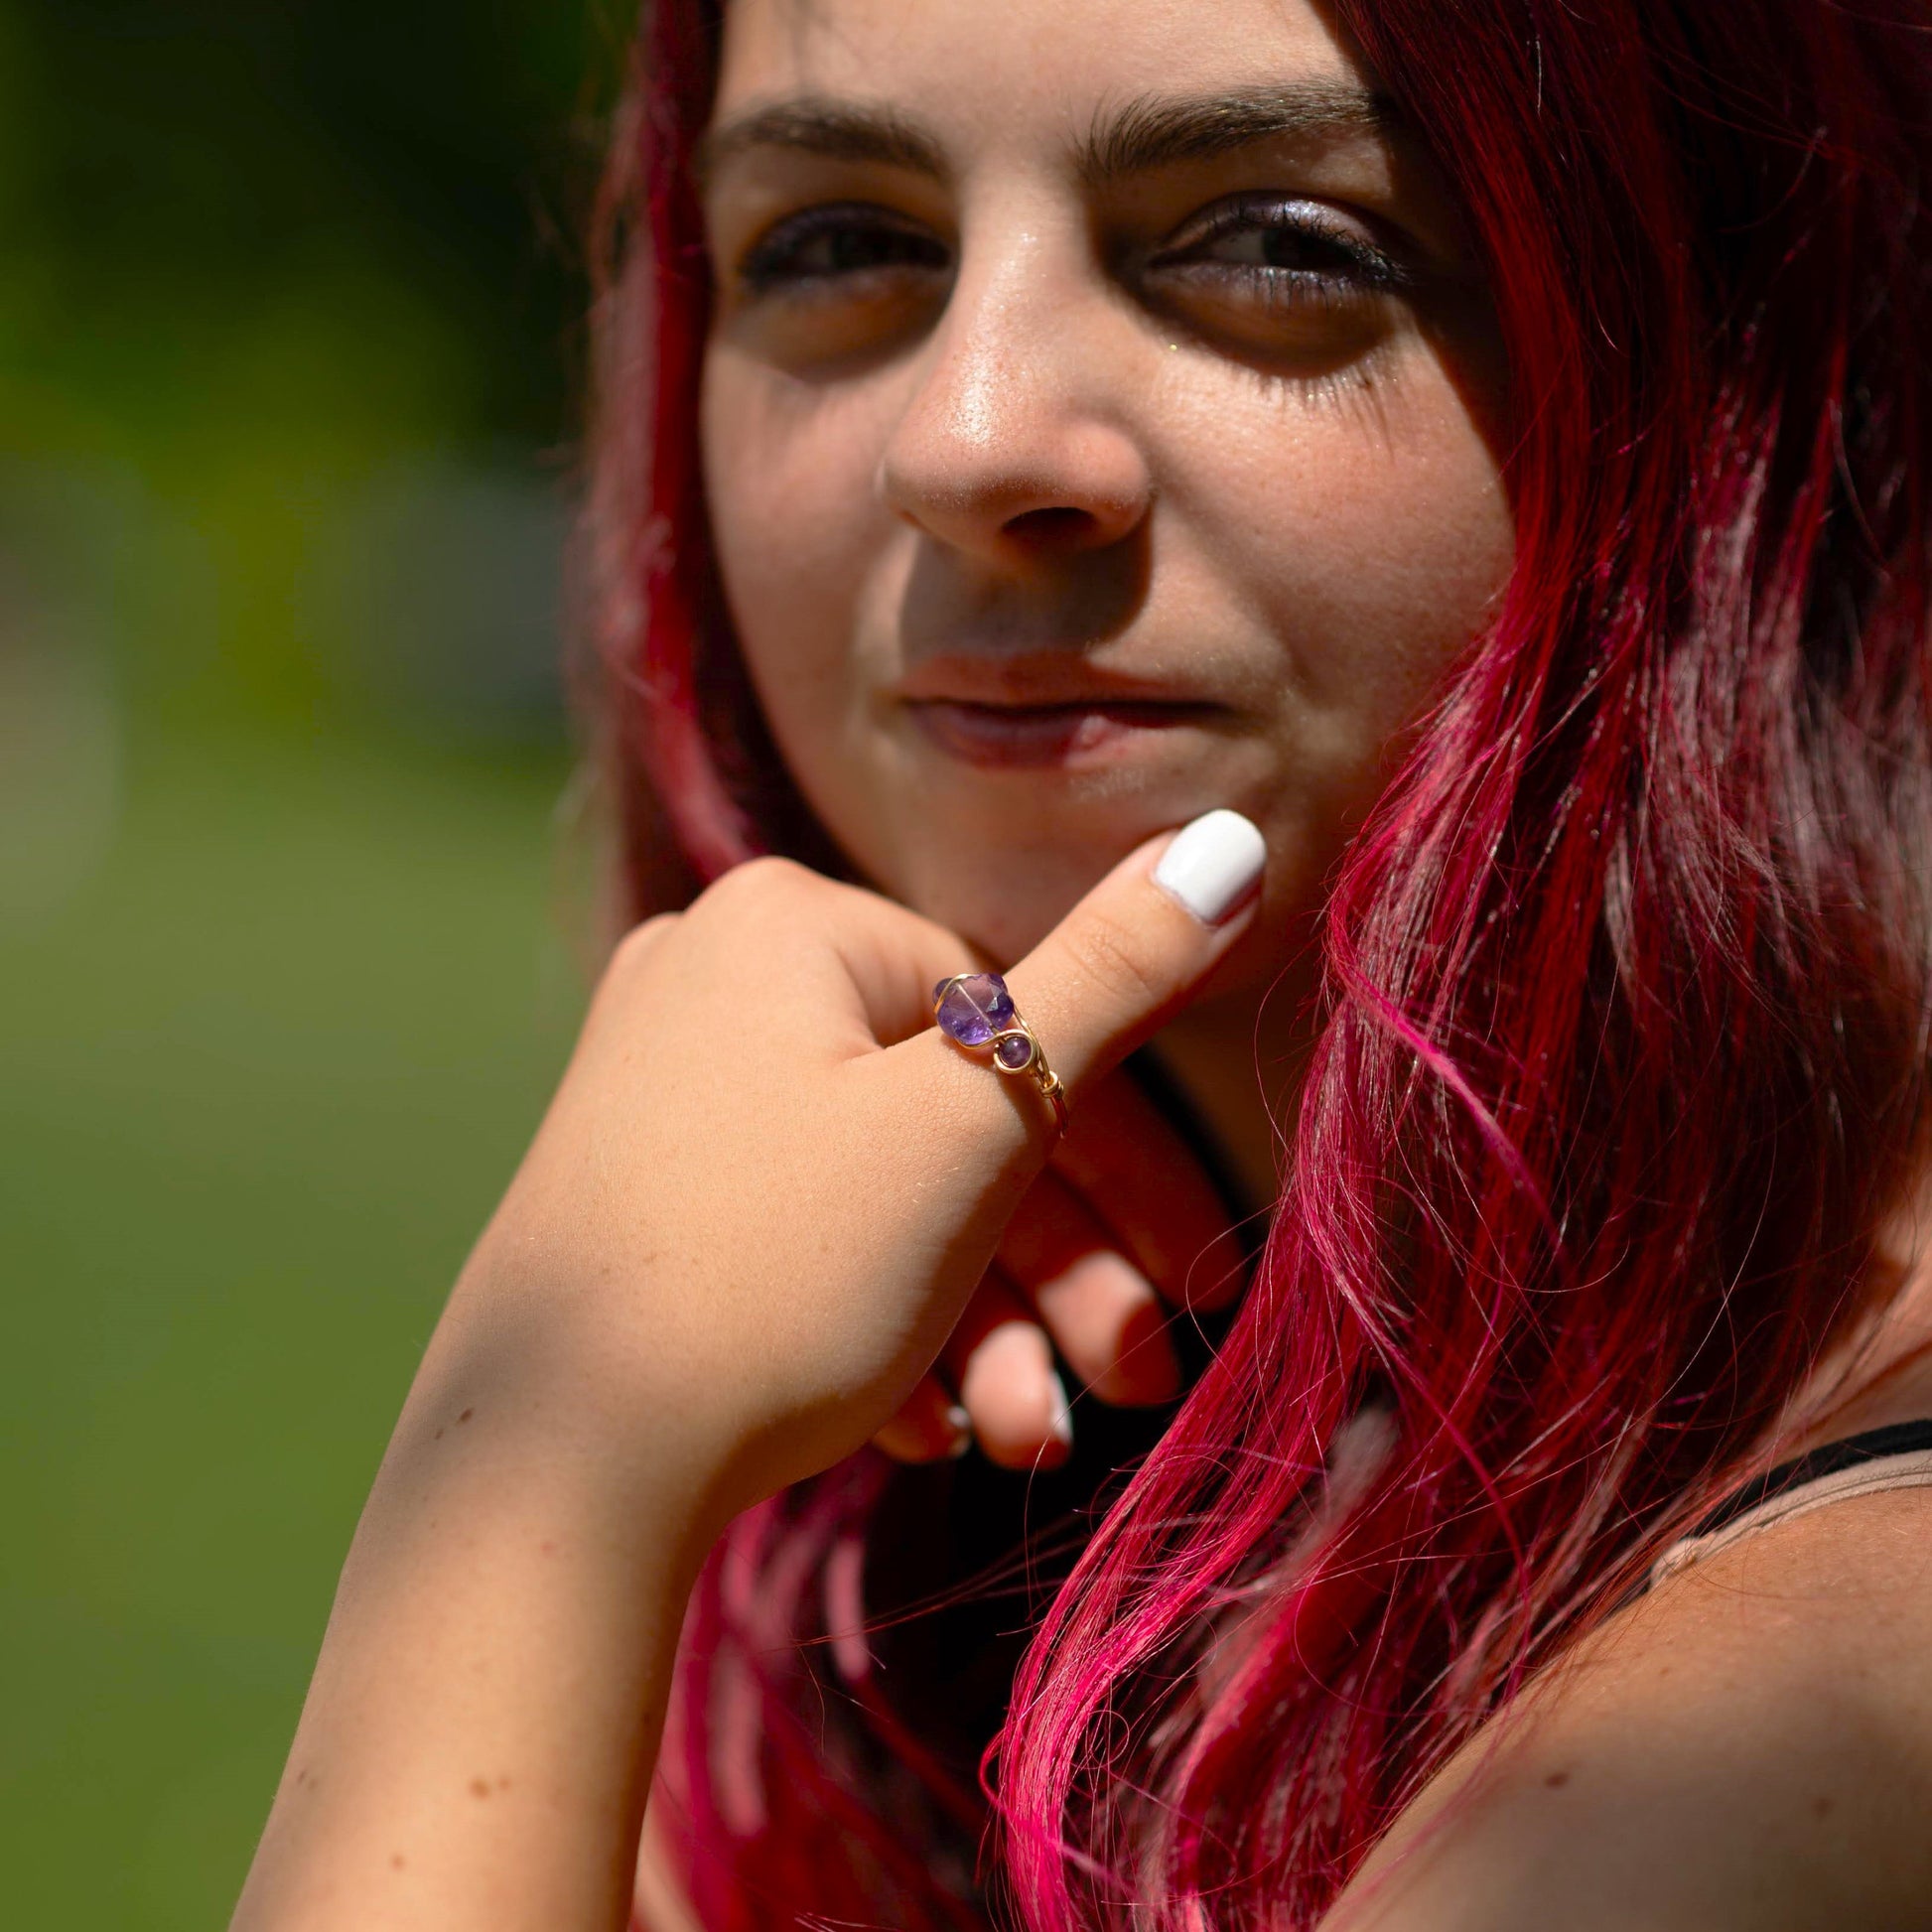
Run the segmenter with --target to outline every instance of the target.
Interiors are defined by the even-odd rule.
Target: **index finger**
[[[1126,1251],[1173,1304],[1206,1311],[1223,1307],[1240,1293],[1245,1277],[1245,1254],[1231,1224],[1228,1206],[1194,1155],[1128,1072],[1116,1067],[1094,1083],[1051,1154],[1049,1165],[1083,1195],[1089,1207],[1120,1239]]]

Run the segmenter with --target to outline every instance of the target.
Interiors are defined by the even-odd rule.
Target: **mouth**
[[[1007,703],[937,697],[906,699],[905,708],[915,726],[932,746],[962,762],[988,768],[1032,768],[1084,766],[1159,749],[1179,730],[1203,727],[1227,714],[1223,706],[1206,702],[1096,697],[1045,703]]]

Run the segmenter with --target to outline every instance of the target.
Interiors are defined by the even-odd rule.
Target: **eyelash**
[[[907,267],[931,271],[949,266],[950,250],[926,232],[870,204],[843,203],[814,207],[777,222],[754,243],[738,265],[737,278],[750,294],[763,294],[790,287],[835,281],[847,276]],[[897,242],[905,251],[898,258],[840,263],[836,259],[820,268],[804,265],[812,245],[855,240]]]
[[[1267,306],[1283,308],[1338,304],[1368,293],[1400,293],[1412,279],[1393,257],[1334,221],[1317,205],[1291,199],[1249,196],[1218,204],[1196,218],[1192,232],[1145,261],[1147,270],[1233,279]],[[950,266],[950,250],[927,231],[868,203],[843,203],[814,207],[777,222],[755,242],[737,265],[737,280],[753,296],[820,288],[850,277],[906,269],[935,274]],[[1201,251],[1232,238],[1291,236],[1299,246],[1329,258],[1313,266],[1268,261],[1216,263]],[[864,259],[837,260],[840,243],[857,243],[871,251]],[[811,264],[813,249],[832,248],[832,260]]]
[[[1401,293],[1411,285],[1411,275],[1394,257],[1342,224],[1318,204],[1276,196],[1246,196],[1216,205],[1199,216],[1180,240],[1164,248],[1147,261],[1149,271],[1237,280],[1269,306],[1341,303],[1368,294]],[[1218,261],[1204,252],[1220,242],[1245,239],[1287,239],[1298,253],[1314,256],[1314,261]]]

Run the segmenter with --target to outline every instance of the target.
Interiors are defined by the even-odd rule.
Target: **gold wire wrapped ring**
[[[1003,1074],[1029,1076],[1053,1109],[1056,1134],[1065,1130],[1067,1111],[1063,1085],[1049,1067],[1037,1036],[1017,1012],[1003,977],[993,973],[958,974],[937,984],[933,996],[934,1018],[941,1032],[958,1044],[974,1052],[990,1050],[994,1067]]]

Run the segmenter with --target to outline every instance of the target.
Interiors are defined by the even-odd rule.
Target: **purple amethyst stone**
[[[934,988],[935,1017],[941,1030],[950,1037],[969,1047],[984,1047],[999,1033],[1011,1028],[1015,1021],[1015,1008],[1005,983],[998,974],[971,974]]]
[[[1025,1035],[997,1040],[994,1049],[995,1058],[1008,1070],[1016,1072],[1023,1070],[1030,1064],[1034,1056],[1035,1048],[1033,1040]]]

